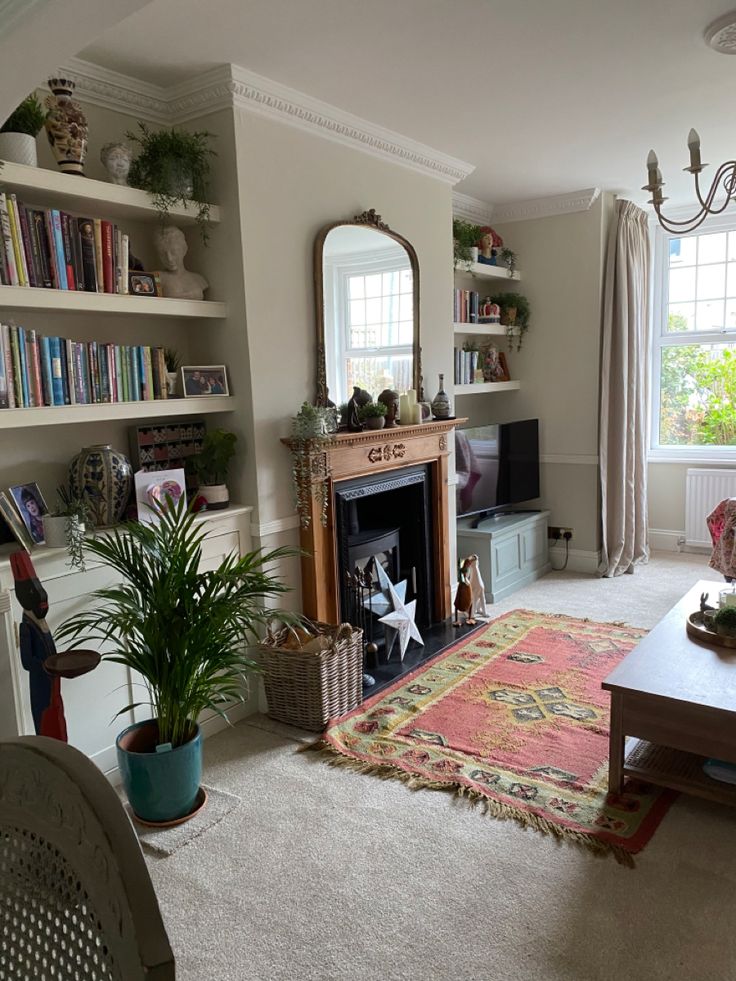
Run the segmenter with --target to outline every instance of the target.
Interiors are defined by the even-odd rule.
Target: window
[[[655,284],[652,359],[651,454],[652,458],[736,459],[736,226],[731,223],[711,224],[708,231],[683,237],[670,236],[658,228],[655,249]]]
[[[335,352],[334,376],[337,384],[333,399],[338,402],[347,401],[355,385],[365,389],[375,397],[386,388],[405,391],[412,387],[414,318],[413,299],[413,277],[407,254],[401,249],[384,250],[379,258],[343,259],[332,268],[334,296]]]

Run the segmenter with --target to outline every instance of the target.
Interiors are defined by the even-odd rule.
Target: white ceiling
[[[736,154],[732,109],[736,78],[736,59],[711,52],[701,39],[707,24],[730,9],[724,0],[614,0],[245,0],[154,0],[79,53],[82,58],[153,83],[168,85],[229,61],[476,165],[476,170],[457,190],[498,203],[598,186],[643,200],[644,161],[651,146],[657,150],[668,192],[676,202],[692,200],[690,176],[681,174],[687,160],[686,137],[691,125],[700,130],[704,159],[713,165]]]

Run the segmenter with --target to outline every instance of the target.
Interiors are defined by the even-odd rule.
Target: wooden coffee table
[[[736,649],[708,645],[690,639],[685,628],[686,617],[699,609],[701,592],[708,592],[710,605],[717,606],[719,592],[726,587],[724,582],[700,581],[683,598],[609,675],[601,685],[611,693],[611,712],[609,758],[609,792],[621,793],[625,775],[716,801],[736,805],[736,786],[714,780],[703,773],[702,764],[708,756],[736,763]]]

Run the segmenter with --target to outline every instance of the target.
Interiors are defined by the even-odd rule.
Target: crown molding
[[[458,191],[453,191],[452,200],[453,216],[476,224],[485,225],[490,222],[494,214],[494,206],[490,203],[473,197]]]
[[[494,220],[499,223],[528,220],[586,211],[590,208],[600,195],[600,188],[589,188],[564,194],[548,196],[517,202],[513,202],[496,205],[494,209]]]
[[[163,125],[180,124],[222,109],[237,108],[263,116],[383,159],[453,185],[465,178],[474,170],[474,166],[286,86],[235,65],[222,65],[182,83],[165,88],[141,81],[73,57],[60,70],[75,82],[80,100]]]

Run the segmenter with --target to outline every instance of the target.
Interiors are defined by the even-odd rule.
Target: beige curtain
[[[608,243],[604,289],[599,447],[602,517],[602,553],[599,571],[602,576],[610,577],[633,572],[635,565],[648,560],[647,495],[647,418],[649,333],[648,328],[649,276],[650,253],[646,213],[629,201],[617,201]]]

